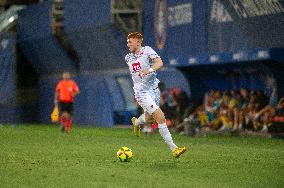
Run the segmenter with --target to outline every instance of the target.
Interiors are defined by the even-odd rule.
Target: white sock
[[[145,123],[145,114],[143,113],[136,121],[136,125],[141,125]]]
[[[170,132],[169,131],[166,125],[166,123],[162,123],[164,124],[158,124],[159,132],[160,134],[163,138],[166,143],[173,152],[177,147],[174,143]]]

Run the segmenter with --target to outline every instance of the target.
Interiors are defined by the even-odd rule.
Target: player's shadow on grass
[[[162,162],[154,162],[150,164],[150,168],[152,168],[156,170],[164,171],[168,171],[175,170],[179,168],[178,161],[170,161],[164,162],[160,161]]]

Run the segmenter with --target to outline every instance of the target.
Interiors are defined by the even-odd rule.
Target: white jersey
[[[144,70],[148,70],[152,65],[154,63],[153,60],[159,56],[151,47],[147,46],[143,47],[142,47],[140,51],[136,54],[132,53],[130,53],[125,56],[125,60],[129,67],[130,73],[131,73],[134,85],[133,89],[136,91],[146,90],[153,89],[158,87],[159,80],[156,77],[156,72],[153,72],[149,74],[142,77],[142,79],[139,75],[139,71],[140,72]]]

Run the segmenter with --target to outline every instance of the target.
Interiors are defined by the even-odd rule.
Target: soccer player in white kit
[[[156,77],[156,71],[160,69],[164,64],[159,56],[151,47],[147,46],[142,47],[142,34],[138,32],[132,32],[127,37],[127,45],[129,49],[130,53],[125,56],[125,60],[129,67],[130,73],[131,73],[134,85],[134,94],[137,101],[139,105],[143,108],[144,112],[139,118],[134,117],[131,119],[132,121],[134,133],[136,136],[140,136],[141,126],[146,122],[150,122],[153,118],[158,124],[159,132],[173,153],[173,156],[177,158],[186,151],[186,147],[177,147],[174,143],[171,134],[168,129],[166,124],[166,120],[163,111],[159,108],[160,98],[160,92],[158,86],[159,81]]]

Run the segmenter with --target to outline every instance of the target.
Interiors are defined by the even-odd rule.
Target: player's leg
[[[174,151],[177,147],[174,143],[170,133],[167,127],[166,122],[164,115],[164,114],[160,108],[157,108],[153,113],[153,117],[158,124],[159,132],[161,136],[162,136],[164,140],[172,151]]]
[[[138,103],[143,109],[144,113],[142,114],[141,114],[139,118],[134,117],[133,116],[131,120],[132,124],[133,131],[134,135],[138,136],[138,138],[141,134],[141,125],[143,125],[149,121],[151,117],[145,110],[141,104],[143,100],[147,96],[147,92],[141,92],[137,93],[136,91],[135,96],[135,98]]]
[[[160,99],[160,91],[157,89],[151,91],[150,94],[151,99],[155,99],[153,100],[148,99],[148,104],[146,109],[147,109],[148,113],[152,115],[154,119],[158,124],[158,126],[159,132],[162,137],[173,153],[174,157],[178,157],[186,151],[186,148],[184,147],[181,148],[177,147],[173,141],[171,134],[168,129],[167,125],[166,124],[166,120],[165,116],[163,112],[159,107]]]
[[[66,122],[65,131],[66,133],[70,133],[72,124],[71,113],[70,115],[67,111],[66,114]]]
[[[143,125],[146,121],[146,117],[145,112],[138,117],[140,118],[134,118],[136,119],[136,123],[134,124],[139,125]]]
[[[184,147],[177,147],[173,141],[171,134],[166,124],[166,120],[164,114],[160,108],[159,108],[153,112],[153,116],[155,120],[158,124],[158,126],[159,132],[162,137],[173,153],[173,156],[177,158],[186,151],[186,148]]]
[[[63,112],[61,113],[60,122],[61,126],[65,126],[66,121],[66,117],[65,112]]]
[[[147,123],[151,123],[153,120],[152,116],[150,115],[146,112],[144,112],[139,118],[133,117],[132,116],[131,123],[132,121],[133,130],[134,134],[139,137],[141,134],[141,125],[143,125]]]
[[[144,113],[138,118],[134,117],[133,116],[131,120],[132,124],[133,131],[134,135],[137,135],[135,136],[139,137],[141,133],[141,124],[142,126],[145,122],[145,113]]]
[[[66,122],[67,117],[66,112],[67,111],[62,111],[61,114],[60,121],[61,127],[61,131],[64,132],[65,132]]]
[[[60,118],[61,131],[64,132],[65,132],[66,120],[67,115],[66,114],[66,107],[65,103],[60,102],[59,104],[60,114],[61,115]]]
[[[66,106],[67,104],[66,111],[66,124],[65,131],[66,133],[70,133],[72,125],[72,120],[73,104],[71,103],[67,103]]]

